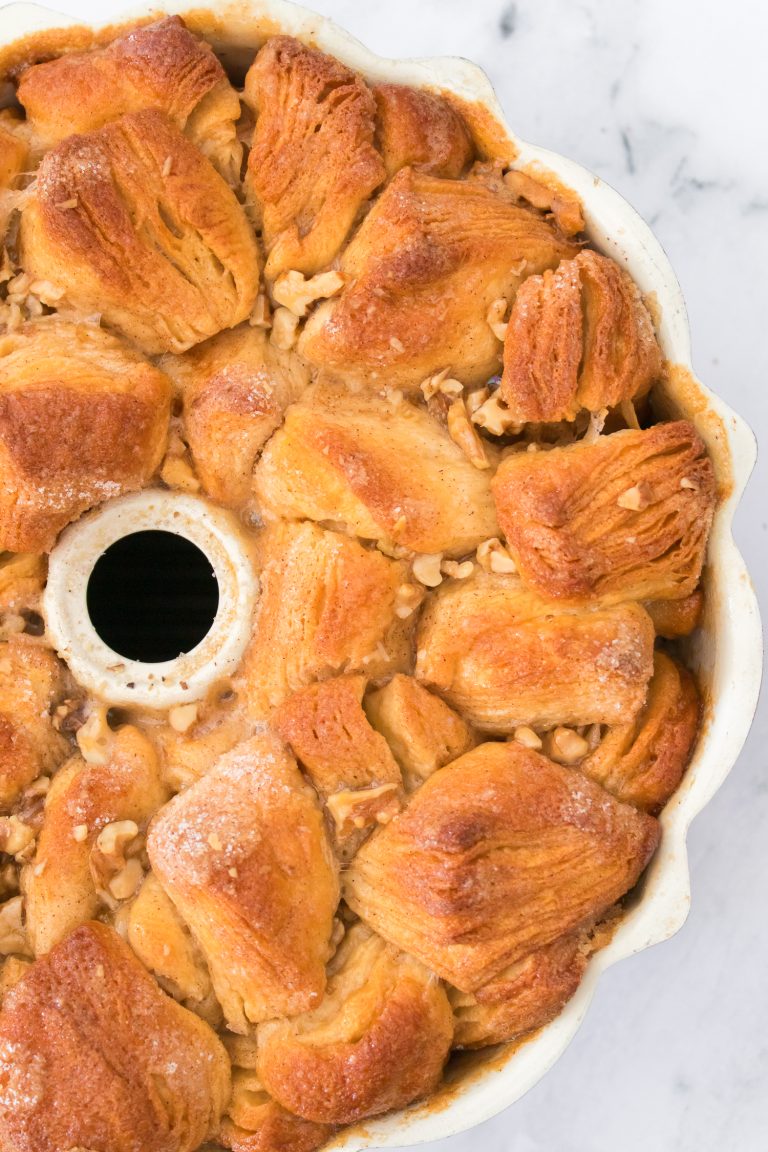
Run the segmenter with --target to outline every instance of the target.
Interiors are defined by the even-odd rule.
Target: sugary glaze
[[[711,462],[691,423],[656,419],[666,371],[648,307],[627,274],[588,245],[576,196],[490,159],[475,122],[440,93],[369,82],[340,62],[284,35],[266,39],[238,92],[205,42],[172,17],[88,47],[73,42],[14,68],[19,106],[0,122],[0,221],[4,229],[0,390],[0,947],[0,1146],[8,1152],[193,1152],[206,1141],[235,1152],[313,1152],[341,1126],[400,1108],[437,1090],[451,1050],[509,1042],[552,1020],[572,994],[659,843],[658,814],[679,784],[697,737],[700,697],[672,645],[697,627],[702,607],[701,571],[717,492]],[[49,646],[39,613],[47,556],[63,527],[103,501],[146,485],[199,494],[240,514],[262,584],[249,646],[236,677],[170,713],[111,712],[81,689]]]

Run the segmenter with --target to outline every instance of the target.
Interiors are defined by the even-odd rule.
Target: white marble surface
[[[691,0],[380,0],[314,0],[314,7],[340,22],[377,52],[390,55],[462,54],[482,64],[493,80],[512,125],[521,136],[571,156],[616,186],[652,224],[671,258],[689,303],[696,371],[750,421],[758,436],[768,437],[768,151],[765,134],[768,76],[764,56],[768,17],[765,0],[732,0],[716,7]],[[725,787],[695,823],[690,836],[693,906],[689,921],[675,939],[614,968],[604,978],[585,1024],[561,1061],[521,1102],[474,1132],[429,1146],[432,1152],[762,1152],[768,1148],[768,903],[765,892],[768,875],[768,707],[764,701],[747,747]],[[738,517],[737,534],[768,612],[768,478],[763,460]],[[83,17],[101,15],[112,0],[49,0],[53,6]]]

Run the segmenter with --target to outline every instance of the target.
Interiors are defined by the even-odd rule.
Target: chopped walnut
[[[191,493],[199,492],[201,485],[195,474],[190,461],[186,456],[177,456],[169,454],[164,461],[160,475],[162,480],[168,487]]]
[[[86,721],[86,701],[82,698],[67,698],[55,708],[52,719],[53,727],[58,731],[64,733],[76,733]]]
[[[416,556],[413,562],[412,569],[414,577],[421,583],[427,587],[437,587],[442,581],[441,567],[442,553],[435,554],[421,554]]]
[[[17,815],[0,818],[0,851],[23,860],[28,858],[27,852],[35,843],[35,833],[34,829],[19,819]]]
[[[83,759],[89,764],[102,765],[107,762],[113,735],[107,720],[107,706],[100,705],[95,707],[88,718],[76,733],[76,739]]]
[[[476,554],[478,564],[486,571],[502,574],[513,574],[517,571],[517,567],[511,555],[498,538],[490,538],[479,545]]]
[[[521,426],[513,420],[509,411],[502,403],[497,394],[493,393],[486,401],[475,410],[471,417],[473,423],[493,435],[500,436],[510,431],[519,431]]]
[[[514,741],[531,750],[540,750],[542,747],[542,740],[533,729],[527,726],[522,726],[515,729],[513,735]]]
[[[572,765],[583,759],[590,750],[589,742],[572,729],[559,727],[547,733],[544,740],[544,751],[549,758],[563,765]]]
[[[642,511],[652,503],[652,492],[646,481],[641,481],[636,485],[629,488],[618,497],[617,504],[622,508],[633,511]]]
[[[23,922],[23,898],[17,895],[0,906],[0,954],[7,956],[12,954],[25,955],[31,955]]]
[[[502,343],[505,341],[508,328],[508,321],[504,320],[508,307],[508,301],[503,296],[494,301],[490,306],[487,313],[486,319],[489,326],[498,340]]]
[[[284,307],[278,307],[273,314],[270,342],[278,348],[286,351],[291,349],[296,344],[299,317]]]
[[[143,877],[143,868],[135,853],[142,845],[137,824],[131,820],[109,822],[99,833],[91,850],[90,861],[90,871],[97,889],[102,897],[119,901],[130,898],[135,892]]]
[[[442,561],[441,570],[444,575],[460,580],[468,578],[474,570],[474,563],[470,560],[459,562],[450,560]]]
[[[189,703],[171,708],[168,714],[168,720],[171,727],[174,731],[182,734],[188,731],[195,723],[198,717],[198,703]]]
[[[416,611],[421,604],[424,598],[424,590],[412,584],[401,584],[397,591],[395,601],[395,614],[400,619],[407,619]]]
[[[468,393],[466,397],[466,405],[468,414],[471,416],[487,401],[491,394],[490,389],[486,387],[481,387]]]
[[[306,316],[308,307],[320,299],[330,298],[337,294],[344,285],[344,278],[338,271],[319,273],[308,279],[299,271],[291,270],[280,275],[275,282],[272,291],[275,301],[287,308],[297,317],[302,318]]]
[[[424,399],[428,401],[438,395],[455,398],[461,395],[464,386],[461,382],[448,376],[449,369],[446,368],[439,373],[427,378],[420,386]]]
[[[88,838],[89,831],[87,823],[81,823],[74,826],[72,834],[74,840],[78,843],[84,843]]]
[[[587,444],[596,442],[601,434],[608,415],[608,409],[604,407],[600,409],[596,412],[590,413],[589,424],[581,442]]]
[[[490,467],[490,461],[482,441],[475,430],[470,420],[465,403],[462,398],[458,398],[451,405],[447,414],[447,427],[452,440],[459,446],[470,461],[475,467],[482,470]]]
[[[343,790],[328,797],[327,806],[336,826],[340,838],[377,823],[386,825],[400,810],[401,805],[397,783],[388,783],[380,786],[356,790]]]
[[[268,329],[272,326],[271,310],[268,298],[265,293],[260,293],[257,298],[248,321],[250,326],[264,329]]]

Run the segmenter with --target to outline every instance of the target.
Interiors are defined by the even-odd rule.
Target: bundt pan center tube
[[[705,574],[706,606],[702,625],[687,644],[686,659],[699,681],[706,709],[695,753],[681,785],[660,815],[661,843],[609,942],[592,956],[579,988],[556,1019],[518,1045],[460,1056],[450,1067],[443,1087],[425,1103],[345,1129],[328,1146],[351,1151],[368,1147],[398,1147],[439,1139],[464,1131],[502,1111],[536,1083],[562,1053],[584,1017],[601,973],[610,965],[674,934],[685,921],[690,901],[686,835],[690,822],[719,788],[743,746],[756,705],[761,673],[761,633],[756,601],[746,569],[732,538],[732,518],[755,461],[754,437],[745,422],[694,378],[688,324],[680,289],[663,250],[647,226],[611,187],[573,162],[517,139],[507,125],[488,79],[477,66],[459,59],[389,61],[376,56],[324,17],[281,0],[219,6],[214,13],[166,1],[107,13],[103,27],[170,14],[182,15],[192,30],[205,34],[238,84],[255,51],[270,37],[283,32],[332,55],[371,81],[431,88],[456,97],[488,155],[529,171],[545,170],[581,198],[589,242],[626,269],[653,308],[656,334],[671,371],[657,406],[667,415],[691,420],[704,441],[714,465],[720,495],[709,540]],[[50,636],[80,681],[109,701],[165,708],[203,692],[213,672],[224,675],[237,663],[245,642],[239,623],[250,620],[256,586],[235,525],[221,510],[195,498],[147,490],[105,505],[65,531],[52,555],[45,610]],[[135,666],[116,659],[87,621],[85,583],[97,556],[119,538],[147,529],[180,531],[208,557],[219,583],[219,611],[211,631],[199,646],[161,672],[162,664]],[[13,4],[0,17],[0,50],[39,31],[72,26],[73,21],[37,5]],[[137,330],[149,353],[155,353],[144,328]]]
[[[238,530],[237,517],[195,496],[157,490],[147,490],[108,502],[79,520],[64,532],[50,556],[48,577],[43,604],[48,634],[60,657],[68,664],[78,683],[109,705],[137,706],[159,711],[199,700],[213,684],[234,672],[247,645],[257,589],[252,560]],[[145,532],[167,533],[194,544],[209,561],[218,589],[218,607],[207,632],[192,649],[164,660],[131,659],[109,647],[94,625],[87,601],[90,580],[100,558],[117,543]],[[114,593],[118,600],[115,608],[119,612],[119,586]],[[163,620],[151,623],[162,631]]]

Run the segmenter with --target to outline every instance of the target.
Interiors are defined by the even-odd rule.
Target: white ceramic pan
[[[456,1065],[443,1092],[425,1104],[343,1132],[335,1146],[350,1151],[367,1147],[400,1147],[461,1132],[500,1112],[535,1084],[562,1053],[584,1017],[601,973],[615,962],[672,936],[686,920],[690,899],[686,833],[693,818],[712,797],[735,762],[746,737],[757,701],[762,665],[761,631],[755,594],[731,535],[732,517],[755,461],[755,440],[747,424],[693,377],[686,310],[677,280],[658,241],[632,208],[608,185],[568,159],[520,141],[507,127],[489,80],[478,67],[462,59],[388,60],[376,56],[327,19],[282,0],[259,0],[217,7],[214,13],[191,9],[179,0],[166,0],[126,10],[106,0],[104,26],[163,13],[178,13],[210,39],[235,77],[243,74],[256,49],[268,35],[284,31],[328,51],[373,80],[416,84],[451,92],[472,106],[495,153],[519,165],[542,165],[581,195],[590,240],[625,267],[654,305],[658,333],[666,358],[675,366],[666,395],[669,407],[693,420],[708,445],[716,465],[722,493],[711,536],[707,572],[707,607],[704,625],[690,645],[689,659],[698,674],[706,702],[705,720],[696,753],[681,787],[662,813],[663,840],[638,893],[608,946],[594,956],[578,992],[555,1021],[522,1045],[475,1055]],[[16,40],[51,28],[65,28],[74,21],[37,5],[13,4],[0,11],[0,55]]]

